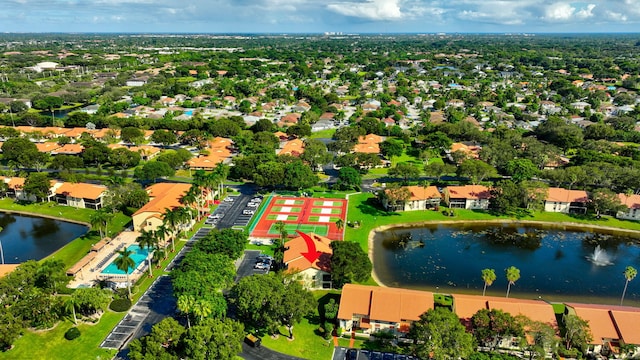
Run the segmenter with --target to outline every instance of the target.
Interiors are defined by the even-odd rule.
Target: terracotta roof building
[[[412,322],[418,320],[421,314],[434,307],[434,300],[433,293],[429,292],[403,289],[368,286],[351,284],[347,284],[343,287],[338,315],[339,326],[346,331],[360,329],[367,333],[372,333],[382,330],[388,330],[398,333],[407,333]]]
[[[589,200],[586,191],[578,190],[569,190],[561,188],[549,188],[545,202],[544,210],[548,212],[577,213],[585,213],[588,200]]]
[[[622,204],[626,207],[627,211],[619,211],[616,215],[617,218],[629,220],[640,220],[640,195],[633,194],[629,195],[623,194],[618,194],[618,198]]]
[[[183,206],[180,201],[184,194],[186,194],[191,186],[190,184],[178,183],[156,183],[147,188],[150,199],[150,201],[133,214],[132,218],[135,231],[148,230],[146,231],[155,230],[161,225],[164,218],[165,209],[171,209]]]
[[[278,155],[288,155],[298,157],[304,152],[305,144],[302,139],[292,139],[294,140],[287,141],[278,152]]]
[[[312,233],[304,233],[298,232],[299,236],[292,239],[286,242],[287,249],[284,254],[284,264],[287,266],[288,270],[296,273],[299,281],[302,281],[306,288],[324,289],[328,289],[332,287],[330,272],[330,261],[332,254],[332,250],[330,246],[332,240],[322,236]],[[317,256],[311,254],[310,243],[319,254]]]
[[[452,208],[475,209],[480,209],[484,210],[488,209],[490,196],[490,192],[488,187],[480,185],[467,185],[463,186],[450,186],[444,189],[444,198],[446,203]]]
[[[54,185],[55,198],[57,203],[63,205],[72,206],[78,208],[87,208],[97,210],[103,207],[103,198],[107,191],[107,187],[105,186],[85,183],[73,183],[65,182]]]
[[[392,209],[395,211],[401,210],[405,211],[433,209],[439,205],[442,199],[442,197],[436,186],[429,186],[425,187],[419,186],[405,186],[400,189],[406,189],[409,194],[409,198],[404,201],[400,201],[395,204],[391,204],[388,197],[390,190],[389,189],[385,190],[385,195],[382,201],[383,206],[387,209]]]

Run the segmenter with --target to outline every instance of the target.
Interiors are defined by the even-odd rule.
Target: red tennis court
[[[284,224],[289,236],[296,236],[295,231],[312,232],[333,240],[343,240],[343,228],[339,229],[336,223],[340,219],[344,227],[346,223],[347,200],[343,199],[315,198],[272,196],[267,199],[265,207],[260,211],[259,216],[251,231],[251,237],[276,238],[280,235],[276,223],[281,220]]]

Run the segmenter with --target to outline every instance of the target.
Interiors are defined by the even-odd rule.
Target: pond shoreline
[[[83,221],[66,218],[58,216],[55,216],[27,211],[13,210],[4,209],[0,208],[0,213],[14,214],[25,215],[34,217],[38,217],[56,220],[81,225],[87,226],[91,231],[91,225],[88,223]]]
[[[569,222],[562,222],[558,223],[542,221],[509,219],[502,219],[498,220],[463,220],[425,221],[384,225],[373,228],[369,233],[368,238],[368,255],[372,265],[371,278],[381,287],[395,287],[383,282],[377,274],[374,259],[374,246],[375,236],[379,233],[392,229],[406,229],[417,228],[432,225],[461,225],[465,224],[488,225],[502,225],[509,224],[526,226],[529,225],[549,227],[560,230],[569,231],[589,231],[598,230],[602,232],[615,232],[619,234],[636,237],[640,240],[640,231],[607,226],[586,224]]]

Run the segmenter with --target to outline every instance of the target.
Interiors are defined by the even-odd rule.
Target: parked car
[[[357,349],[355,349],[351,348],[347,350],[345,357],[346,360],[357,360],[358,354],[358,353]]]
[[[256,212],[253,210],[243,210],[243,215],[252,215]]]
[[[247,204],[248,207],[253,207],[255,208],[259,206],[259,203],[250,202],[248,203]]]
[[[265,270],[265,269],[269,269],[270,266],[267,264],[260,262],[259,262],[254,265],[254,269]]]
[[[259,348],[261,345],[261,340],[259,337],[255,336],[252,334],[248,334],[245,338],[245,342],[249,345],[253,347]]]

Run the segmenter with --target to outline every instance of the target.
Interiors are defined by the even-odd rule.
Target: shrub
[[[72,327],[66,331],[64,335],[65,339],[70,340],[72,340],[78,338],[81,334],[78,328],[76,327]]]
[[[327,339],[331,338],[332,333],[334,329],[334,325],[332,323],[328,322],[326,322],[323,327],[324,329],[324,338]]]
[[[131,306],[132,305],[130,300],[128,299],[117,299],[113,300],[109,306],[109,307],[112,311],[119,312],[123,312],[128,310]]]

